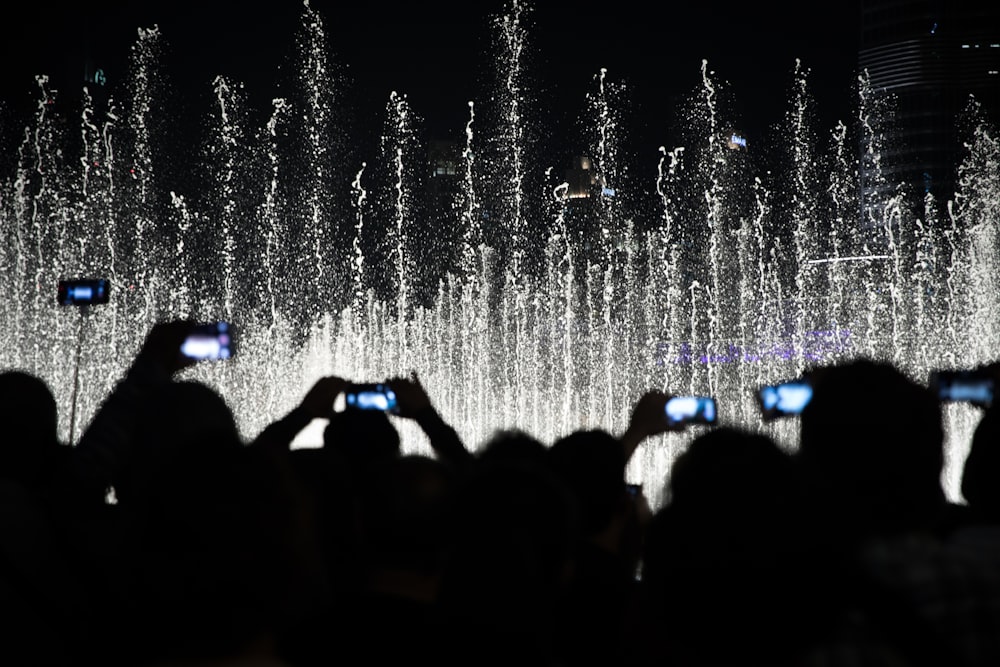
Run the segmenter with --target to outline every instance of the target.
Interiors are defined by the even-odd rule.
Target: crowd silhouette
[[[948,500],[940,482],[946,456],[940,398],[890,364],[861,358],[809,371],[812,398],[798,417],[800,442],[793,452],[749,427],[723,424],[704,428],[677,457],[666,480],[640,480],[667,489],[663,505],[654,509],[625,475],[630,458],[653,437],[686,426],[666,419],[667,393],[651,390],[635,400],[626,431],[579,430],[547,443],[521,430],[498,431],[485,443],[465,443],[438,412],[417,375],[383,379],[398,400],[394,412],[333,407],[354,379],[325,377],[304,390],[300,404],[248,441],[240,434],[226,398],[202,383],[177,378],[194,361],[179,352],[194,323],[172,320],[153,325],[140,351],[75,443],[59,442],[57,401],[43,380],[12,368],[0,373],[0,532],[3,665],[99,664],[106,667],[392,665],[675,665],[681,667],[884,667],[1000,665],[1000,404],[978,405],[981,415],[963,471],[961,504]],[[433,454],[408,454],[394,420],[412,420],[426,435]],[[317,419],[326,420],[321,448],[292,448],[296,436]]]

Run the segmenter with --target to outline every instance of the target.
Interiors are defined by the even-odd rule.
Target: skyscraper
[[[886,185],[879,184],[867,164],[861,176],[867,192],[902,182],[910,185],[918,197],[930,192],[940,203],[951,199],[955,189],[955,170],[961,157],[961,115],[973,96],[995,123],[1000,117],[1000,2],[971,2],[967,0],[862,0],[862,17],[859,65],[862,72],[867,71],[874,96],[890,103],[895,110],[892,122],[885,132],[881,166]]]

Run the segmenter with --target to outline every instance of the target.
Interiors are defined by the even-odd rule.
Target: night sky
[[[528,18],[529,49],[526,67],[538,86],[537,97],[556,123],[581,112],[599,69],[606,68],[608,80],[624,82],[631,93],[631,131],[652,147],[672,143],[668,120],[679,99],[699,85],[702,60],[732,87],[743,132],[753,139],[783,114],[796,57],[811,70],[810,80],[824,128],[850,114],[853,69],[856,64],[860,5],[853,3],[826,11],[811,4],[792,9],[770,4],[701,1],[688,6],[671,3],[656,5],[644,0],[619,0],[608,4],[533,3]],[[204,90],[215,75],[224,74],[245,83],[252,100],[267,105],[291,53],[303,5],[299,0],[248,3],[230,0],[54,3],[41,0],[27,3],[0,21],[7,76],[3,101],[9,105],[32,100],[35,74],[49,73],[55,88],[78,87],[87,57],[105,69],[112,83],[121,77],[137,28],[159,26],[168,46],[167,66],[181,85]],[[351,102],[361,118],[382,118],[391,90],[404,93],[432,136],[457,135],[468,116],[467,102],[482,95],[481,79],[490,62],[490,19],[511,5],[493,0],[456,7],[454,3],[363,2],[354,4],[324,0],[311,0],[311,5],[324,19],[334,62],[352,83]]]

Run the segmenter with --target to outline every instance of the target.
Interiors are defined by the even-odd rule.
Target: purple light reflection
[[[812,330],[803,333],[798,347],[793,337],[746,347],[730,342],[724,344],[726,351],[708,351],[709,343],[695,344],[687,342],[674,346],[669,343],[661,343],[656,346],[655,361],[659,367],[668,363],[676,365],[702,364],[757,363],[773,359],[787,361],[797,358],[810,362],[821,362],[831,360],[852,350],[851,331],[845,328],[835,330]],[[711,347],[719,347],[719,343]]]

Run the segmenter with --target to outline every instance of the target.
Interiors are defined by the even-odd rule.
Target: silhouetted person
[[[94,601],[94,636],[85,647],[107,663],[135,665],[217,661],[246,658],[277,660],[273,645],[284,616],[303,586],[298,576],[309,570],[304,539],[294,539],[294,494],[281,461],[243,445],[232,412],[223,397],[206,385],[192,381],[174,381],[174,374],[196,362],[181,354],[181,344],[195,325],[189,321],[174,321],[155,324],[132,364],[102,405],[75,448],[69,484],[83,508],[92,508],[99,497],[100,506],[115,510],[108,521],[83,524],[96,528],[88,542],[81,537],[78,558],[88,572],[88,591]],[[103,505],[104,492],[112,487],[120,501],[115,505]]]
[[[522,460],[496,460],[474,466],[462,479],[457,489],[454,541],[442,581],[440,601],[451,639],[447,647],[447,664],[508,665],[558,665],[554,628],[557,605],[571,579],[579,526],[576,504],[563,482],[544,467]]]
[[[243,445],[232,411],[221,395],[205,384],[195,381],[175,381],[163,384],[150,391],[148,399],[137,411],[141,419],[135,436],[137,443],[121,474],[116,478],[114,486],[118,502],[124,507],[137,503],[146,503],[178,488],[178,481],[164,473],[168,470],[176,470],[178,466],[186,462],[196,465],[204,455],[215,450],[240,450]]]
[[[360,519],[364,553],[364,566],[356,573],[364,582],[359,596],[349,599],[344,610],[344,637],[335,646],[338,655],[345,653],[363,654],[375,664],[396,664],[417,659],[436,665],[448,657],[453,638],[445,625],[439,606],[439,591],[444,570],[454,537],[453,520],[456,473],[448,464],[429,456],[410,454],[382,463],[371,470],[360,496]]]
[[[514,428],[497,430],[483,443],[476,456],[478,462],[489,464],[501,461],[513,462],[517,461],[544,467],[548,465],[547,454],[548,448],[538,438],[523,430]]]
[[[402,452],[401,441],[398,431],[384,412],[373,410],[350,409],[332,414],[329,423],[324,430],[323,443],[324,448],[334,451],[348,463],[358,474],[361,479],[370,468],[400,456]]]
[[[137,542],[156,517],[187,493],[187,474],[211,469],[221,474],[218,468],[205,465],[214,457],[239,451],[244,447],[231,410],[222,396],[202,382],[174,379],[176,373],[194,363],[180,355],[180,345],[192,325],[185,322],[165,322],[155,326],[121,382],[116,386],[81,437],[75,452],[87,495],[95,501],[102,489],[113,488],[117,503],[104,509],[110,520],[84,544],[85,554],[106,591],[105,596],[120,598],[112,612],[123,626],[156,610],[147,608],[141,581],[154,554]],[[150,646],[138,646],[134,644],[121,647],[126,661],[143,659]],[[136,630],[120,637],[125,641],[143,636]]]
[[[970,509],[972,521],[978,524],[990,524],[1000,526],[1000,401],[984,411],[974,431],[969,451],[964,464],[961,482],[961,492]]]
[[[334,411],[334,402],[352,383],[347,380],[334,376],[325,376],[316,381],[299,404],[283,417],[267,426],[255,440],[253,445],[286,450],[297,435],[315,419],[329,420],[324,437],[339,446],[347,447],[345,454],[355,460],[364,460],[370,453],[362,452],[351,453],[349,445],[343,444],[351,439],[350,433],[366,431],[364,426],[355,426],[354,421],[369,419],[388,440],[380,441],[377,452],[382,452],[384,445],[386,454],[392,456],[400,450],[385,427],[386,419],[352,414],[360,410],[349,408],[343,411],[349,413],[346,417]],[[421,427],[437,457],[451,465],[461,466],[470,462],[473,458],[453,427],[446,423],[437,411],[415,372],[408,376],[389,379],[385,384],[396,394],[397,406],[392,413],[395,417],[414,421]]]
[[[1000,567],[1000,413],[1000,404],[995,403],[984,409],[972,437],[970,447],[964,463],[961,481],[961,493],[968,505],[963,524],[951,534],[951,542],[957,547],[963,547],[974,550],[991,559]]]
[[[58,440],[58,412],[55,399],[47,384],[40,378],[22,371],[11,370],[0,373],[0,456],[0,477],[15,480],[35,490],[48,482],[54,468],[60,465],[66,449]]]
[[[256,436],[251,445],[255,447],[262,447],[277,451],[288,451],[296,437],[316,419],[328,420],[333,416],[335,400],[351,382],[336,376],[325,376],[316,380],[299,403],[283,416],[271,423]]]
[[[946,531],[949,508],[940,479],[944,462],[943,429],[939,403],[930,390],[914,382],[892,365],[863,359],[817,371],[813,378],[813,396],[800,417],[801,431],[798,457],[823,521],[845,538],[854,540],[919,531]]]
[[[652,642],[645,643],[651,660],[669,664],[698,665],[793,665],[809,644],[814,626],[823,627],[827,599],[815,585],[830,574],[813,570],[807,526],[798,512],[801,506],[799,485],[791,457],[765,436],[721,426],[694,439],[671,468],[665,505],[657,512],[648,530],[643,569],[645,619],[642,627]]]
[[[801,432],[798,458],[808,494],[808,507],[828,535],[827,552],[840,558],[827,568],[833,578],[842,582],[842,614],[827,642],[816,650],[825,657],[853,652],[856,656],[891,655],[915,665],[1000,665],[1000,591],[996,567],[980,554],[951,542],[962,521],[960,509],[947,501],[940,481],[945,454],[940,402],[927,387],[919,385],[890,363],[861,359],[818,370],[812,375],[813,397],[801,415]]]
[[[109,490],[124,479],[135,462],[136,451],[146,416],[156,408],[150,402],[155,392],[166,391],[178,372],[197,363],[181,354],[181,345],[196,324],[190,321],[178,320],[155,323],[149,332],[140,349],[123,376],[105,399],[73,449],[71,485],[77,503],[102,504]],[[171,415],[185,421],[194,417]],[[183,428],[183,424],[167,424],[172,428]]]
[[[330,589],[325,600],[307,612],[304,622],[281,638],[284,650],[300,664],[328,664],[347,644],[327,641],[328,627],[341,627],[352,641],[370,637],[373,629],[359,624],[362,617],[369,623],[384,603],[387,613],[398,615],[404,611],[400,606],[431,610],[431,594],[440,573],[415,570],[415,563],[396,563],[397,571],[379,559],[402,558],[406,553],[392,554],[387,546],[373,549],[372,536],[391,535],[393,529],[417,530],[418,513],[390,525],[383,525],[394,509],[428,512],[427,484],[434,479],[439,484],[473,460],[455,430],[440,417],[416,374],[389,379],[385,383],[396,395],[396,407],[391,413],[348,406],[336,412],[333,403],[352,383],[335,375],[318,379],[297,406],[263,430],[251,446],[288,455],[318,529],[317,535]],[[392,420],[415,420],[427,437],[436,458],[404,456],[402,440]],[[295,437],[315,419],[325,419],[322,448],[288,451]],[[386,652],[404,644],[379,642],[379,647]],[[426,540],[430,538],[429,516],[423,517]]]
[[[412,372],[408,377],[396,377],[388,380],[387,384],[395,393],[397,400],[397,409],[395,413],[398,417],[415,421],[427,437],[430,445],[438,459],[459,471],[473,463],[474,456],[468,449],[455,429],[443,419],[434,406],[429,395],[423,386],[416,372]]]
[[[296,621],[304,591],[312,582],[301,578],[312,569],[311,542],[299,532],[306,528],[295,521],[298,499],[281,466],[277,465],[273,454],[261,449],[210,447],[197,456],[177,456],[161,461],[161,480],[146,501],[141,520],[132,525],[127,553],[134,562],[132,620],[123,628],[133,640],[135,665],[285,664],[278,643],[289,623]]]
[[[622,442],[606,431],[595,429],[575,432],[556,441],[548,451],[550,467],[568,486],[579,509],[581,520],[581,534],[577,549],[573,579],[559,609],[560,651],[568,664],[618,664],[625,657],[627,646],[626,624],[636,604],[637,584],[635,580],[639,557],[639,526],[633,499],[628,493],[625,478],[625,452]]]
[[[56,401],[47,384],[36,376],[17,370],[0,372],[0,569],[0,594],[5,610],[0,627],[0,648],[2,660],[25,665],[59,665],[70,661],[78,654],[83,624],[77,619],[89,612],[64,532],[64,521],[50,495],[70,449],[57,441],[58,415]]]
[[[337,431],[340,416],[334,412],[335,401],[351,383],[346,379],[331,375],[318,378],[298,404],[282,417],[269,424],[249,445],[253,448],[267,450],[286,460],[302,498],[302,511],[315,531],[314,540],[324,579],[323,587],[316,586],[313,599],[303,602],[299,622],[285,630],[280,640],[283,652],[300,665],[324,664],[330,660],[330,644],[325,638],[330,627],[343,625],[352,613],[342,601],[356,599],[363,589],[364,558],[361,547],[359,494],[366,474],[356,468],[364,463],[347,457],[364,454],[363,445],[325,446],[290,449],[295,438],[315,420],[325,420],[323,438],[337,444],[337,437],[347,437]],[[383,414],[377,414],[371,417],[387,435],[390,444],[383,449],[386,460],[393,460],[400,454],[398,434]]]

